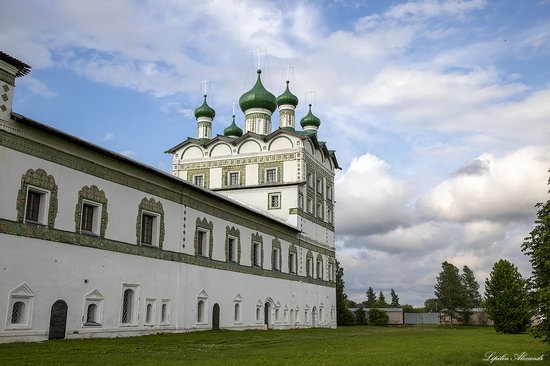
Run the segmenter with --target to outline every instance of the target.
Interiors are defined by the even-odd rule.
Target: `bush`
[[[369,316],[368,321],[369,325],[380,326],[387,326],[389,321],[389,318],[387,314],[382,310],[375,308],[373,308],[369,310]]]
[[[361,308],[360,308],[355,311],[355,319],[357,324],[360,325],[366,325],[367,323],[365,311]]]

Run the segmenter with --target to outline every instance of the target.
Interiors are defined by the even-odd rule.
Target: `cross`
[[[294,66],[288,65],[287,64],[284,68],[284,69],[286,73],[286,80],[288,81],[290,80],[290,76],[294,71]]]
[[[309,105],[310,104],[314,104],[315,100],[315,96],[316,92],[313,90],[311,90],[305,93],[306,94],[305,98]]]
[[[262,49],[260,48],[252,53],[257,54],[258,60],[257,58],[258,69],[261,69],[261,57],[262,53],[266,54],[267,56],[267,49]]]
[[[207,93],[207,92],[209,81],[205,80],[200,83],[201,85],[201,89],[203,90],[203,94],[206,95]]]

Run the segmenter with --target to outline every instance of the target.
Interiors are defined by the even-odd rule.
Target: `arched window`
[[[197,309],[197,322],[201,323],[204,322],[205,316],[204,317],[205,307],[203,299],[198,302]]]
[[[279,321],[279,311],[278,307],[275,311],[275,320],[278,321]]]
[[[123,298],[122,320],[122,323],[131,323],[132,321],[133,303],[134,295],[134,291],[131,289],[127,289],[124,291]]]
[[[146,309],[146,323],[151,323],[152,321],[152,307],[153,307],[151,303],[148,303]]]
[[[236,303],[234,307],[234,321],[237,322],[240,320],[240,304],[238,303]]]
[[[166,323],[167,321],[167,304],[165,303],[163,303],[161,309],[161,321],[162,323]]]
[[[20,301],[18,301],[13,304],[11,318],[11,324],[18,324],[23,323],[23,318],[24,314],[25,306],[24,302]]]
[[[261,319],[261,309],[258,307],[257,306],[256,313],[256,321],[260,321]]]
[[[95,304],[89,304],[87,308],[86,319],[86,323],[95,323],[97,322],[96,318],[97,310],[97,305]]]
[[[323,310],[321,307],[319,310],[319,321],[320,323],[323,322]]]

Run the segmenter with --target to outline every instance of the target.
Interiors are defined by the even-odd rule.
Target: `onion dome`
[[[208,95],[204,94],[204,100],[203,104],[196,109],[195,108],[194,114],[196,118],[203,117],[207,117],[213,119],[214,119],[215,115],[215,110],[208,105],[206,100]]]
[[[309,111],[307,115],[303,117],[300,121],[300,125],[305,129],[307,127],[313,127],[316,129],[320,126],[321,122],[319,118],[312,114],[311,109],[312,104],[309,104]]]
[[[243,112],[252,108],[261,108],[266,109],[273,113],[277,107],[276,102],[276,97],[272,93],[265,89],[262,83],[260,78],[261,70],[257,70],[258,76],[256,83],[252,89],[245,93],[240,97],[239,102],[240,107]]]
[[[289,91],[289,82],[287,79],[286,84],[286,89],[284,93],[277,97],[276,102],[278,106],[285,105],[292,105],[295,107],[297,106],[299,101],[297,97]]]
[[[232,121],[231,125],[224,129],[224,135],[227,137],[238,137],[242,136],[243,132],[243,130],[236,125],[235,120],[235,115],[232,116]]]

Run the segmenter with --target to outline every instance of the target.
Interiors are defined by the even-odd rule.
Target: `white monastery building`
[[[234,119],[222,135],[212,136],[212,124],[215,114],[204,95],[204,103],[195,110],[197,138],[188,138],[166,152],[173,155],[172,174],[163,172],[13,112],[12,104],[16,79],[31,71],[28,65],[0,51],[0,315],[0,342],[27,341],[67,338],[131,336],[163,332],[181,332],[210,329],[282,329],[316,327],[336,328],[334,201],[334,171],[339,168],[335,155],[316,135],[321,121],[310,112],[299,121],[304,130],[297,130],[295,111],[299,99],[290,92],[288,80],[285,92],[277,98],[262,86],[260,69],[254,87],[240,97],[239,104],[245,116],[243,132]],[[271,117],[278,107],[279,113],[278,127],[273,129]]]

